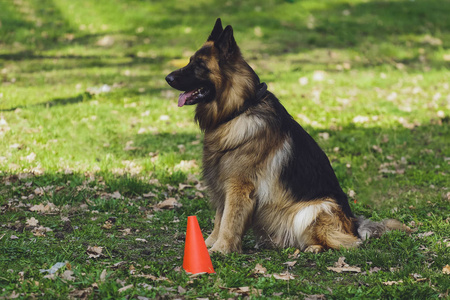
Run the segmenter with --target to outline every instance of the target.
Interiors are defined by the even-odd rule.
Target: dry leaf
[[[101,228],[106,229],[111,229],[113,225],[113,224],[114,223],[109,220],[107,220],[102,226]]]
[[[403,283],[403,280],[398,280],[400,281],[391,281],[383,282],[384,285],[386,285],[390,286],[396,284]]]
[[[184,171],[188,171],[193,168],[197,168],[198,166],[196,160],[189,160],[191,161],[181,160],[180,163],[174,166],[174,169]]]
[[[182,204],[178,202],[175,198],[169,198],[157,204],[156,207],[160,209],[172,209],[176,207],[181,207],[182,205]]]
[[[126,228],[122,230],[118,230],[123,233],[121,234],[124,236],[131,234],[131,230],[130,228]]]
[[[447,265],[443,267],[442,272],[445,274],[450,274],[450,267],[447,263]]]
[[[296,249],[294,253],[289,255],[288,257],[291,258],[298,258],[299,254],[300,254],[300,250],[298,249]]]
[[[338,261],[335,263],[335,267],[327,267],[328,270],[331,270],[338,273],[345,272],[355,272],[360,273],[362,268],[354,266],[350,266],[346,263],[345,262],[345,257],[339,257]]]
[[[431,231],[428,232],[422,233],[417,234],[417,237],[421,238],[433,235],[435,233]]]
[[[246,287],[239,287],[237,288],[224,288],[226,289],[230,292],[229,293],[235,294],[243,296],[256,295],[261,295],[263,290],[254,288]]]
[[[32,206],[29,210],[32,211],[37,212],[41,212],[45,213],[46,212],[56,211],[59,209],[52,203],[50,202],[45,205],[41,203],[37,205]]]
[[[132,284],[125,286],[119,289],[118,292],[120,293],[125,291],[133,287],[133,284]]]
[[[426,281],[427,279],[428,278],[423,278],[422,275],[421,275],[417,273],[414,273],[409,275],[418,282]]]
[[[157,197],[157,195],[151,192],[147,193],[144,193],[142,196],[145,198],[152,198]]]
[[[194,187],[192,185],[179,183],[179,185],[178,190],[181,191],[186,188],[190,188]]]
[[[70,281],[74,281],[76,278],[72,276],[74,273],[73,271],[69,270],[65,270],[61,276],[64,279]]]
[[[359,273],[361,272],[361,268],[359,267],[353,266],[350,266],[346,267],[327,267],[328,270],[331,270],[338,273],[347,272],[354,272]]]
[[[114,193],[110,194],[110,197],[114,199],[120,199],[122,198],[122,194],[121,196],[120,192],[116,191]]]
[[[134,240],[142,242],[147,243],[147,240],[145,239],[137,238]]]
[[[107,273],[106,269],[104,269],[100,275],[99,281],[101,282],[105,282],[106,277]]]
[[[88,288],[79,290],[74,290],[69,293],[69,296],[70,298],[83,299],[83,300],[88,298],[91,293],[93,292],[93,288],[91,287]]]
[[[47,232],[49,232],[53,231],[53,230],[47,227],[41,226],[37,227],[32,230],[32,232],[34,235],[35,236],[41,237],[45,236],[46,231]]]
[[[149,279],[155,281],[159,280],[158,279],[156,276],[149,274],[135,274],[137,275],[133,275],[133,277],[139,277]]]
[[[39,222],[38,220],[33,217],[30,218],[26,220],[26,224],[29,226],[37,226]]]
[[[257,274],[265,274],[267,271],[267,269],[260,264],[256,264],[255,268],[254,269],[254,273]]]
[[[294,275],[290,274],[292,273],[286,272],[284,273],[276,274],[272,274],[272,275],[275,279],[286,280],[293,280],[295,279]]]
[[[324,294],[316,294],[314,295],[305,295],[305,296],[304,300],[325,300],[326,298]]]
[[[292,267],[298,262],[296,261],[289,261],[284,263],[282,263],[288,266],[288,267]]]
[[[97,258],[103,255],[102,253],[103,247],[93,246],[95,247],[88,246],[87,253],[90,259],[91,258]]]

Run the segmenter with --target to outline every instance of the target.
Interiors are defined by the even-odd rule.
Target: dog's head
[[[220,18],[218,18],[213,29],[206,42],[190,59],[189,64],[184,67],[173,72],[166,76],[166,80],[170,86],[183,92],[179,95],[178,106],[191,105],[203,102],[204,103],[211,101],[215,98],[217,93],[221,91],[223,84],[227,66],[231,66],[234,59],[241,57],[239,49],[234,39],[232,26],[227,26],[224,30]]]

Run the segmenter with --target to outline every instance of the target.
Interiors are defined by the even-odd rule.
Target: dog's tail
[[[376,222],[368,219],[362,216],[358,216],[356,221],[357,231],[359,235],[362,240],[366,240],[372,237],[380,237],[384,232],[392,230],[398,230],[410,233],[412,232],[411,228],[403,224],[399,221],[394,219],[386,219],[380,222]]]

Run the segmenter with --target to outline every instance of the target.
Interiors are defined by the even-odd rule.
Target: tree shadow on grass
[[[308,16],[303,13],[287,13],[283,15],[270,13],[273,9],[290,11],[300,9],[300,2],[288,3],[263,3],[259,1],[227,5],[221,1],[215,0],[200,7],[207,17],[199,18],[194,4],[183,6],[169,1],[159,8],[168,17],[142,20],[143,28],[157,28],[162,30],[145,33],[153,41],[149,44],[144,43],[145,34],[137,35],[134,29],[128,29],[118,32],[87,34],[71,27],[70,23],[54,4],[49,0],[47,4],[54,20],[46,22],[39,30],[53,33],[54,39],[47,39],[39,36],[35,37],[45,44],[45,50],[66,48],[71,45],[91,46],[100,35],[116,34],[139,37],[122,51],[132,53],[136,51],[134,47],[145,49],[172,47],[173,42],[178,45],[192,45],[192,36],[185,34],[174,35],[174,28],[178,28],[181,33],[186,25],[208,28],[204,35],[206,39],[215,18],[222,16],[224,23],[233,25],[238,35],[245,34],[250,40],[259,41],[265,45],[257,51],[274,55],[300,52],[314,48],[334,48],[363,47],[360,51],[370,51],[369,46],[389,43],[407,48],[413,46],[434,48],[438,46],[448,47],[448,39],[441,38],[442,45],[434,45],[428,40],[424,42],[422,38],[425,35],[438,35],[444,37],[449,35],[450,27],[450,5],[443,5],[449,1],[428,0],[406,1],[373,1],[361,3],[329,3],[307,10],[312,14]],[[11,20],[5,21],[3,27],[8,28],[24,23],[23,17],[11,11]],[[5,59],[21,59],[21,56],[33,58],[31,49],[18,54],[3,54]],[[67,32],[74,32],[80,35],[71,41],[62,42]],[[259,38],[253,35],[254,26],[259,26],[265,34]],[[238,41],[243,46],[248,39]],[[255,6],[260,7],[260,12],[255,12]],[[33,28],[34,24],[28,24],[28,27]]]
[[[56,106],[61,106],[79,103],[85,101],[92,99],[92,96],[88,93],[83,93],[73,97],[63,98],[56,98],[52,100],[46,102],[23,106],[17,106],[6,109],[0,109],[0,112],[15,111],[16,109],[20,109],[34,107],[50,108]]]

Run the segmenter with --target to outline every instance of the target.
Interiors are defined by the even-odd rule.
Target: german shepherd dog
[[[315,253],[328,249],[357,247],[365,238],[379,235],[389,229],[405,229],[400,222],[392,220],[376,223],[353,215],[346,195],[341,188],[327,157],[311,136],[293,119],[275,96],[267,90],[267,85],[260,82],[259,77],[243,58],[234,38],[232,26],[222,27],[221,20],[217,19],[214,27],[205,44],[191,57],[188,65],[169,74],[165,79],[171,87],[181,91],[177,106],[196,105],[195,119],[204,133],[203,164],[203,176],[209,191],[212,204],[216,211],[213,231],[205,242],[212,252],[242,252],[242,239],[247,230],[252,228],[260,243],[280,247],[293,247]]]

